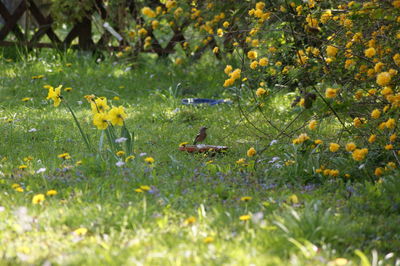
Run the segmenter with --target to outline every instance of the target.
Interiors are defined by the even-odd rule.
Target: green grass
[[[400,254],[385,255],[399,251],[400,243],[398,192],[400,185],[398,171],[383,184],[348,182],[340,179],[327,181],[305,179],[303,169],[312,169],[314,161],[279,145],[273,147],[264,154],[257,168],[239,166],[234,162],[246,156],[247,149],[253,146],[258,150],[270,143],[258,136],[240,116],[236,104],[210,107],[189,107],[181,105],[180,98],[194,96],[224,98],[234,98],[233,94],[222,89],[224,65],[207,60],[183,68],[171,67],[168,63],[142,59],[136,69],[125,71],[127,66],[108,60],[96,64],[92,58],[72,55],[44,54],[40,57],[14,62],[0,61],[0,104],[0,265],[48,263],[75,265],[112,264],[179,265],[184,264],[213,265],[231,264],[280,265],[294,264],[307,265],[333,265],[336,258],[347,258],[349,265],[361,265],[362,258],[372,263],[372,253],[377,252],[377,258],[384,265],[393,265]],[[134,150],[136,158],[122,167],[116,167],[113,157],[105,154],[106,161],[87,151],[71,116],[63,106],[56,108],[48,101],[44,101],[48,91],[42,87],[47,84],[74,88],[71,92],[62,94],[76,112],[84,130],[97,147],[101,133],[92,125],[90,107],[83,96],[91,93],[111,99],[119,95],[120,100],[109,100],[114,105],[124,105],[129,116],[126,122],[135,135]],[[186,154],[178,150],[179,143],[191,141],[203,124],[209,127],[207,144],[229,145],[228,153],[211,156]],[[299,161],[295,165],[276,169],[267,165],[273,156]],[[42,204],[32,204],[32,196],[53,189],[59,194],[47,197]],[[151,186],[151,191],[140,193],[134,190],[143,185]],[[59,159],[57,155],[68,151],[72,158],[68,160]],[[156,159],[153,167],[143,161],[147,155]],[[87,233],[80,237],[74,231],[79,228],[87,228]],[[241,221],[240,216],[252,213],[250,221]],[[11,187],[17,183],[25,190],[19,193]],[[289,197],[295,194],[300,203],[290,202]],[[44,74],[44,79],[32,80],[32,76]],[[241,201],[242,196],[252,196],[249,202]],[[196,217],[192,224],[186,222],[189,217]],[[29,167],[23,170],[17,168],[24,163]],[[41,168],[47,168],[44,173],[34,173]],[[20,100],[25,97],[32,97],[27,103]],[[28,162],[23,161],[28,156],[34,158]],[[29,132],[33,127],[38,131]]]

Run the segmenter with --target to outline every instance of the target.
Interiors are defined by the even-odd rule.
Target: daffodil
[[[96,113],[93,118],[93,123],[97,128],[101,130],[105,130],[108,127],[109,115],[104,113]]]
[[[105,97],[99,97],[94,100],[91,99],[91,105],[92,113],[94,114],[98,113],[102,113],[106,112],[106,111],[111,108],[107,105],[107,98]]]
[[[123,107],[121,106],[117,107],[113,107],[108,113],[110,121],[111,121],[112,125],[116,125],[121,126],[123,125],[124,121],[127,117],[127,115],[125,112]]]
[[[60,105],[61,101],[61,91],[62,85],[61,85],[56,88],[55,89],[51,86],[48,87],[49,91],[48,90],[48,95],[46,99],[48,100],[50,99],[54,101],[54,107],[58,107]]]

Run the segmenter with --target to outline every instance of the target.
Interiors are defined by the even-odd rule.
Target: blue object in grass
[[[214,100],[216,99],[197,98],[188,98],[186,99],[182,99],[182,104],[187,105],[194,105],[203,104],[214,105],[223,103],[227,103],[231,104],[233,102],[229,100],[220,99]]]

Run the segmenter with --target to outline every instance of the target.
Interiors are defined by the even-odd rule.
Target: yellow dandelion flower
[[[214,240],[214,238],[210,236],[206,237],[203,239],[204,244],[205,243],[208,244],[213,242]]]
[[[77,235],[78,236],[83,236],[87,234],[88,230],[88,229],[81,227],[83,228],[79,228],[74,231],[73,230],[73,234]]]
[[[196,222],[196,218],[192,216],[190,218],[189,216],[186,220],[185,218],[184,224],[187,225],[191,225],[195,223]]]
[[[64,153],[57,155],[58,158],[65,159],[66,160],[71,158],[70,154],[68,153]]]
[[[118,157],[123,157],[121,156],[125,155],[125,152],[121,150],[122,151],[117,151],[116,154]]]
[[[299,199],[298,199],[297,195],[294,194],[288,197],[288,202],[293,204],[297,204],[299,203]]]
[[[128,162],[134,159],[136,157],[133,155],[129,155],[131,156],[127,156],[125,159],[125,162]]]
[[[52,196],[57,195],[57,191],[55,190],[48,190],[46,193],[47,196]]]
[[[141,190],[146,191],[150,191],[151,189],[151,187],[147,185],[141,185],[140,188]]]
[[[376,176],[380,176],[383,175],[384,171],[384,169],[380,167],[379,167],[375,169],[374,173]]]
[[[239,220],[242,221],[247,221],[251,219],[251,215],[247,214],[248,215],[243,215],[239,217]]]
[[[34,204],[38,204],[42,203],[45,199],[45,195],[43,194],[36,194],[32,199],[32,203]]]
[[[251,200],[253,198],[249,196],[244,196],[243,198],[242,196],[240,200],[246,202]]]
[[[144,160],[146,163],[153,164],[155,161],[153,157],[146,157]]]

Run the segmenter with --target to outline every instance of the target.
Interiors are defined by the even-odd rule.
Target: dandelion
[[[21,99],[21,101],[26,102],[32,99],[33,98],[27,97],[25,97]]]
[[[241,165],[246,163],[246,162],[245,158],[241,158],[235,162],[237,163],[235,164]]]
[[[315,140],[314,142],[316,145],[323,144],[323,141],[319,139]]]
[[[248,215],[243,215],[239,217],[239,220],[242,221],[247,221],[251,219],[251,215],[247,214]]]
[[[42,203],[45,199],[45,195],[43,194],[39,194],[35,195],[32,199],[32,203],[34,204],[38,204]]]
[[[78,236],[83,236],[87,234],[88,230],[88,229],[81,227],[83,228],[79,228],[77,229],[72,233]]]
[[[183,142],[179,144],[179,147],[184,147],[190,143],[187,142]]]
[[[24,192],[24,189],[22,187],[18,187],[14,189],[16,190],[14,191],[19,192]]]
[[[187,225],[191,225],[195,223],[196,222],[196,218],[192,216],[190,217],[186,219],[185,218],[184,224]]]
[[[127,156],[125,159],[125,161],[126,163],[134,159],[136,157],[133,155],[129,155],[131,156]]]
[[[289,195],[288,202],[294,204],[298,204],[299,202],[297,195],[294,194],[290,196]]]
[[[247,156],[250,157],[252,157],[257,153],[255,149],[253,148],[255,147],[251,147],[247,152]]]
[[[339,144],[335,143],[330,143],[329,150],[332,152],[337,152],[339,150],[340,146]]]
[[[223,27],[226,28],[228,28],[230,24],[228,23],[230,22],[226,21],[223,23]]]
[[[124,151],[117,151],[116,154],[118,157],[121,157],[126,154],[125,153]]]
[[[46,195],[49,196],[53,196],[57,195],[57,191],[55,190],[50,190],[46,192]]]
[[[144,160],[145,162],[149,164],[153,164],[155,161],[153,157],[146,157]]]
[[[140,188],[141,190],[146,191],[150,191],[151,189],[151,187],[147,185],[141,185]]]
[[[57,157],[65,160],[70,159],[71,159],[71,157],[69,153],[61,153],[63,154],[59,154]]]
[[[140,188],[136,188],[134,191],[138,193],[143,193],[144,191]]]
[[[210,236],[208,236],[204,238],[203,241],[204,243],[208,244],[213,242],[214,240],[214,238]]]
[[[240,200],[246,202],[250,201],[252,198],[253,197],[248,196],[244,196],[243,198],[242,196]]]
[[[22,170],[23,170],[27,168],[29,166],[25,165],[21,165],[17,167]]]

